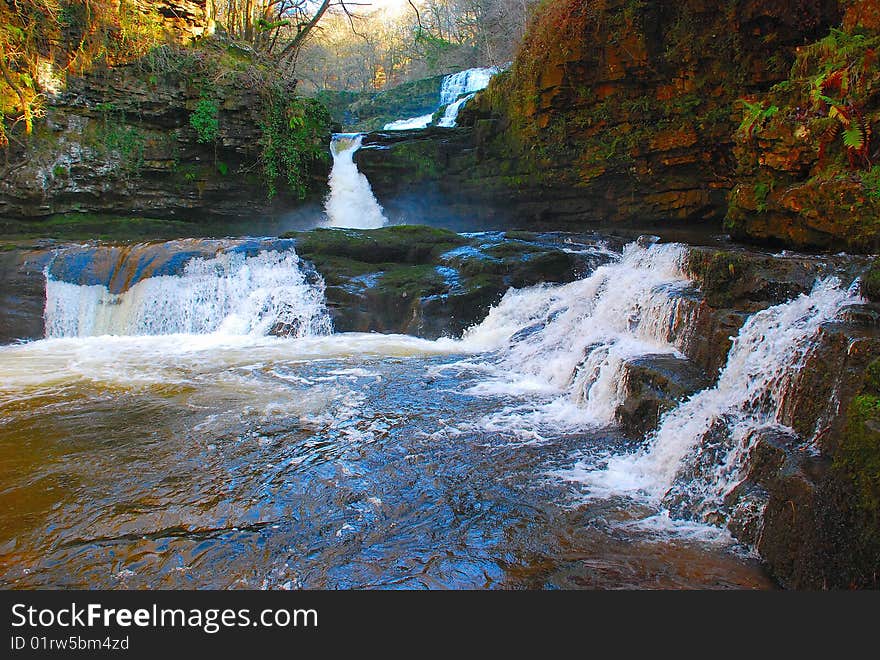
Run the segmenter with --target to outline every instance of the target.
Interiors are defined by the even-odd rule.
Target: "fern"
[[[843,133],[843,143],[849,150],[859,151],[863,149],[865,143],[864,134],[860,125],[853,123]]]
[[[751,103],[743,99],[740,99],[746,110],[738,131],[746,133],[747,136],[752,137],[755,129],[778,113],[779,109],[778,106],[774,105],[764,108],[762,103]]]

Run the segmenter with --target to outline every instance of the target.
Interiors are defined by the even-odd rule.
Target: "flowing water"
[[[492,77],[499,73],[502,69],[498,67],[478,67],[459,72],[444,77],[441,84],[439,105],[438,109],[445,107],[443,116],[438,120],[437,125],[441,127],[455,127],[459,112],[464,105],[475,96],[477,92],[487,87]],[[432,124],[434,112],[422,116],[394,121],[385,125],[383,130],[409,130],[425,128]]]
[[[353,156],[361,146],[363,136],[359,134],[335,134],[331,142],[331,151],[333,158],[333,165],[329,180],[330,191],[325,204],[325,209],[329,226],[334,227],[369,229],[378,228],[386,225],[388,221],[374,195],[367,179],[358,169]]]
[[[461,338],[430,341],[399,335],[332,333],[320,276],[299,260],[289,240],[226,240],[60,250],[47,269],[46,340],[0,347],[0,530],[0,584],[9,587],[216,587],[220,588],[409,587],[694,587],[765,588],[772,586],[748,550],[732,542],[717,514],[723,495],[740,479],[748,430],[779,424],[790,375],[803,360],[820,325],[858,298],[834,279],[819,282],[811,293],[758,313],[744,325],[715,386],[699,392],[664,417],[652,438],[626,438],[614,424],[625,360],[645,354],[680,355],[691,324],[693,287],[681,267],[685,251],[682,245],[634,243],[574,283],[512,291]],[[702,438],[719,418],[731,428],[730,450],[707,461]]]

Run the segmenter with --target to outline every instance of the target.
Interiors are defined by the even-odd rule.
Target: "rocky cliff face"
[[[837,2],[812,0],[738,1],[723,5],[693,0],[676,3],[635,2],[630,0],[568,1],[543,4],[511,69],[498,77],[461,113],[459,124],[471,130],[458,153],[436,158],[428,146],[391,145],[384,173],[369,154],[362,155],[364,169],[377,188],[393,195],[399,186],[389,170],[400,153],[398,173],[421,161],[447,163],[442,177],[426,174],[443,189],[477,199],[505,199],[525,221],[550,223],[631,222],[719,219],[725,213],[727,194],[734,184],[733,134],[743,114],[735,102],[739,97],[764,90],[787,77],[798,47],[822,37],[841,20]]]
[[[855,2],[846,11],[842,30],[834,30],[821,40],[800,49],[789,77],[766,93],[743,101],[744,118],[735,135],[737,164],[736,185],[731,196],[727,220],[730,230],[739,237],[821,249],[840,249],[876,252],[880,243],[880,228],[875,221],[880,211],[880,167],[875,165],[880,149],[876,135],[880,122],[880,70],[877,53],[880,41],[877,31],[880,2]]]
[[[267,86],[261,70],[251,64],[249,53],[219,41],[207,42],[197,49],[160,48],[131,65],[99,69],[83,77],[71,78],[65,91],[48,107],[45,120],[36,126],[35,133],[12,143],[0,171],[0,217],[31,218],[78,211],[188,218],[210,215],[241,215],[255,211],[268,214],[296,203],[282,183],[274,200],[268,199],[264,164],[266,131],[273,102],[282,114],[292,111],[293,91]],[[303,161],[295,164],[302,170],[301,193],[323,189],[329,167],[329,116],[307,136]],[[278,141],[285,140],[286,134],[271,136]]]
[[[728,526],[736,538],[755,547],[776,579],[786,587],[803,589],[877,587],[880,568],[880,476],[877,469],[880,440],[876,374],[880,373],[880,313],[875,303],[852,305],[839,320],[823,325],[802,369],[795,376],[782,408],[779,425],[756,430],[745,440],[751,444],[748,477],[727,495],[725,506],[732,511]],[[697,248],[691,251],[687,267],[701,294],[693,314],[695,321],[683,343],[684,352],[694,362],[712,374],[726,358],[731,339],[748,314],[808,292],[817,278],[838,274],[848,279],[867,266],[868,261],[842,257],[775,256],[743,250],[733,251]],[[727,428],[710,429],[709,444],[722,441]]]

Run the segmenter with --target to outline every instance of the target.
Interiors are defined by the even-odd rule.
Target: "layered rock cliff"
[[[582,225],[586,222],[631,222],[717,219],[723,215],[734,172],[733,134],[741,118],[736,99],[765,89],[787,77],[797,48],[824,35],[841,20],[837,3],[830,0],[735,1],[722,6],[697,0],[669,3],[606,0],[599,2],[568,1],[543,4],[510,71],[501,74],[460,115],[459,124],[472,130],[465,147],[450,157],[433,158],[422,145],[418,153],[429,161],[450,162],[437,185],[479,199],[507,199],[524,220]],[[378,172],[374,186],[394,195],[393,177]],[[368,175],[378,159],[362,156]]]
[[[835,29],[821,40],[800,49],[789,77],[764,94],[743,101],[744,117],[735,135],[738,170],[727,217],[727,226],[738,237],[820,249],[840,249],[875,252],[880,246],[880,228],[875,220],[880,214],[880,168],[875,163],[880,155],[876,133],[880,123],[880,67],[878,63],[880,2],[855,2],[846,11],[842,29]]]
[[[297,101],[292,90],[267,83],[260,68],[253,66],[247,53],[218,41],[198,49],[160,49],[132,65],[99,69],[83,77],[71,78],[65,91],[47,108],[46,120],[37,124],[34,134],[11,145],[0,179],[0,216],[30,218],[80,211],[190,218],[206,215],[237,215],[290,207],[301,196],[324,187],[329,166],[329,116],[315,101]],[[302,139],[303,162],[288,164],[303,175],[293,191],[279,181],[276,200],[269,200],[265,167],[267,140]],[[289,128],[286,115],[294,112],[309,120],[306,135],[300,136]],[[202,69],[218,72],[220,78],[197,73]],[[289,172],[277,171],[272,178],[285,177]]]
[[[27,121],[11,123],[0,166],[0,219],[13,221],[80,212],[190,219],[208,215],[248,217],[255,211],[268,214],[286,209],[324,189],[329,165],[330,116],[320,103],[295,96],[295,84],[248,48],[216,35],[207,0],[128,0],[114,10],[80,16],[73,5],[64,5],[57,48],[29,53],[30,59],[15,62],[3,98],[15,100],[15,88],[26,67],[39,65],[46,74],[37,84],[37,99],[0,109],[12,119],[21,112]],[[18,14],[13,17],[34,30],[46,27]],[[138,38],[137,47],[122,47],[117,42]],[[87,56],[69,51],[78,43]]]

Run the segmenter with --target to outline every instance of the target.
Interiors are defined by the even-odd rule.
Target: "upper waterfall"
[[[331,151],[333,158],[333,166],[329,179],[330,192],[325,203],[325,210],[331,227],[369,229],[385,226],[388,222],[381,207],[374,196],[368,180],[358,169],[353,156],[361,146],[363,137],[361,134],[334,134],[331,143]]]
[[[460,110],[477,92],[485,88],[493,76],[500,72],[502,68],[493,66],[473,68],[445,76],[442,81],[438,109],[446,107],[444,114],[438,122],[438,126],[445,127],[454,127]],[[425,128],[432,124],[434,113],[421,116],[394,121],[385,125],[383,130],[408,130]]]

